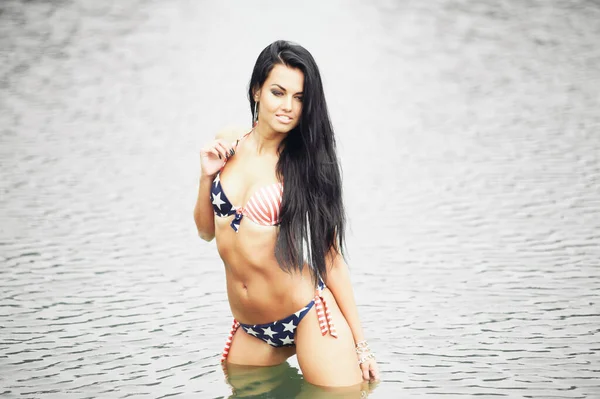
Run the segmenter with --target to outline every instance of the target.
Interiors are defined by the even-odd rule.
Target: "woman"
[[[340,174],[333,131],[329,118],[319,71],[311,54],[299,45],[284,41],[276,41],[264,49],[257,59],[249,85],[250,108],[253,116],[253,129],[249,132],[223,132],[201,150],[201,179],[194,215],[200,237],[208,241],[216,237],[218,250],[225,266],[228,297],[234,321],[222,358],[223,362],[242,365],[269,366],[280,364],[295,353],[306,382],[323,386],[352,386],[366,380],[379,378],[377,365],[367,346],[359,319],[347,268],[343,258],[344,214]]]

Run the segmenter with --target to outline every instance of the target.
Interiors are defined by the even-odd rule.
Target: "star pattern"
[[[221,205],[225,204],[225,201],[222,201],[221,196],[222,193],[220,191],[219,193],[215,195],[215,194],[212,195],[213,197],[212,203],[221,211]]]
[[[255,331],[251,328],[244,328],[244,329],[247,333],[256,337],[258,336],[258,332]]]
[[[239,227],[243,214],[237,212],[235,207],[231,203],[223,191],[220,180],[220,174],[219,172],[213,181],[213,185],[211,185],[211,201],[216,215],[220,217],[225,217],[235,215],[235,216],[231,223],[231,227],[237,232],[239,229]]]
[[[296,325],[294,325],[294,321],[292,319],[290,322],[286,324],[284,322],[284,332],[287,331],[294,333],[295,328],[296,330]]]
[[[285,338],[281,339],[282,345],[286,346],[287,345],[292,345],[294,344],[294,340],[293,336],[289,335],[291,336],[283,337]]]
[[[258,325],[252,325],[240,324],[246,333],[262,340],[268,344],[277,347],[294,345],[295,343],[294,337],[297,326],[302,319],[314,305],[314,301],[312,301],[300,310],[283,319],[270,323]]]
[[[269,337],[273,338],[273,335],[277,333],[276,332],[270,329],[272,328],[270,326],[265,329],[264,327],[263,329],[263,333],[264,335],[268,335]]]
[[[324,320],[320,325],[321,334],[325,335],[328,331],[331,336],[338,337],[335,327],[324,298],[323,299],[322,292],[325,287],[324,282],[320,279],[316,294],[313,300],[300,310],[280,320],[270,323],[257,325],[243,324],[235,319],[231,328],[228,340],[226,342],[220,362],[224,362],[227,358],[233,337],[240,326],[248,334],[260,339],[267,344],[276,347],[291,346],[295,345],[295,331],[300,322],[314,306],[316,311],[316,315],[319,321]]]

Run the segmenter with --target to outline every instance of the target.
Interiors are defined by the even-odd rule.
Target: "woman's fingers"
[[[365,362],[360,365],[361,366],[362,374],[364,380],[368,381],[370,380],[369,371],[369,362]]]
[[[221,158],[221,156],[219,152],[214,148],[209,148],[207,151],[207,153],[210,153],[214,155],[219,158]]]
[[[214,140],[200,150],[202,172],[211,176],[217,173],[227,159],[233,155],[235,151],[233,150],[232,145],[224,140]]]
[[[233,151],[227,143],[216,140],[209,145],[203,148],[202,152],[208,154],[208,153],[212,154],[216,156],[220,159],[227,159],[232,155]]]
[[[231,155],[230,149],[229,149],[224,145],[220,142],[216,142],[214,148],[218,151],[222,158],[222,159],[226,159],[230,157]]]
[[[378,365],[373,361],[369,366],[370,372],[373,380],[378,381],[380,380],[380,374],[378,369]]]
[[[232,144],[226,141],[221,139],[222,140],[218,140],[218,143],[225,149],[228,154],[228,156],[232,156],[235,152],[234,148],[233,148]]]
[[[370,359],[360,365],[362,374],[363,380],[368,381],[379,381],[380,375],[376,361],[374,359]]]
[[[221,155],[214,147],[215,146],[208,146],[203,148],[202,148],[200,152],[202,157],[208,157],[210,153],[211,154],[220,159]]]

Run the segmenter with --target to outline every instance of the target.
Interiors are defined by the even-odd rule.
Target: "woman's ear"
[[[261,91],[260,88],[256,87],[253,90],[253,98],[255,102],[258,102],[259,100]]]

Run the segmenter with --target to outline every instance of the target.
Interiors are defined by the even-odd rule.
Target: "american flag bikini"
[[[249,334],[254,336],[275,347],[290,346],[295,344],[295,330],[298,324],[314,305],[322,335],[329,334],[337,339],[337,333],[329,310],[322,293],[325,286],[324,282],[320,281],[314,299],[303,308],[286,318],[270,323],[258,325],[243,324],[234,319],[233,323],[222,354],[221,362],[226,361],[233,337],[240,326]],[[211,189],[211,200],[215,214],[220,217],[235,215],[230,225],[237,234],[242,219],[245,215],[252,221],[260,225],[271,226],[279,224],[279,214],[283,193],[283,184],[277,183],[263,187],[256,191],[244,207],[235,207],[226,196],[221,184],[219,172],[213,182]],[[237,149],[240,139],[234,145]],[[249,132],[242,139],[248,136]],[[225,167],[225,163],[221,169]]]
[[[227,217],[235,214],[230,226],[238,233],[241,220],[245,216],[255,223],[265,226],[273,226],[279,224],[279,213],[283,192],[283,184],[277,183],[262,187],[255,192],[245,206],[241,207],[237,207],[233,206],[222,189],[219,172],[213,182],[211,189],[211,199],[215,213],[218,217]]]
[[[295,345],[295,329],[302,319],[314,305],[322,336],[328,333],[337,339],[337,332],[331,315],[326,302],[322,294],[325,285],[321,280],[314,299],[306,306],[297,312],[283,319],[271,323],[255,325],[243,324],[234,319],[221,357],[221,362],[225,362],[229,353],[233,337],[240,326],[247,333],[254,336],[275,347],[290,346]]]
[[[283,186],[280,182],[265,186],[257,190],[250,198],[245,206],[236,207],[230,201],[223,190],[220,179],[220,175],[225,165],[225,163],[220,171],[216,176],[211,187],[211,193],[210,197],[215,215],[222,217],[235,216],[231,222],[230,226],[238,233],[241,220],[245,216],[255,223],[265,226],[273,226],[279,224],[279,215],[283,194]],[[236,149],[241,138],[233,145]],[[248,132],[242,139],[248,136]]]

